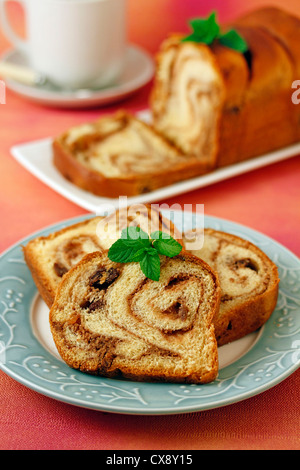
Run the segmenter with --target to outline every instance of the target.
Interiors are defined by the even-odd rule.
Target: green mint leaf
[[[139,261],[142,257],[145,248],[151,247],[151,242],[147,233],[140,229],[140,227],[135,227],[131,226],[122,230],[121,234],[121,238],[114,243],[110,248],[108,252],[108,256],[111,260],[115,262],[124,263],[134,261]]]
[[[187,36],[181,39],[181,42],[190,42],[203,43],[208,45],[212,44],[215,40],[219,40],[220,43],[225,46],[235,50],[241,53],[245,53],[248,49],[247,43],[237,31],[233,29],[223,34],[220,31],[220,27],[217,22],[216,13],[212,12],[207,18],[196,18],[189,21],[190,25],[193,31]]]
[[[145,232],[139,227],[133,226],[129,226],[122,230],[121,235],[121,239],[127,240],[133,242],[131,241],[135,241],[139,240],[145,244],[146,245],[150,243],[149,239],[149,235]]]
[[[108,252],[108,255],[109,259],[115,262],[122,263],[133,261],[133,260],[137,253],[141,248],[140,244],[128,244],[126,240],[119,239],[111,246]]]
[[[182,247],[178,241],[177,241],[169,235],[163,232],[159,231],[158,231],[151,234],[151,238],[154,239],[153,246],[158,252],[159,254],[164,255],[169,257],[173,257],[177,255],[182,251]]]
[[[245,53],[248,49],[248,46],[246,42],[238,32],[234,30],[231,30],[226,33],[221,35],[219,38],[219,42],[223,45],[230,48],[235,50],[241,53]]]
[[[131,257],[130,261],[134,262],[138,262],[142,260],[144,256],[146,251],[150,249],[148,248],[142,248],[140,249],[139,249],[134,253],[131,256]]]
[[[217,24],[216,17],[216,12],[212,12],[207,18],[196,18],[189,21],[190,25],[194,31],[189,35],[181,40],[185,42],[189,41],[201,43],[210,44],[216,39],[219,33],[220,29],[219,25]]]
[[[121,237],[117,242],[112,245],[110,253],[112,254],[116,251],[123,251],[126,259],[126,250],[128,253],[128,260],[124,262],[136,260],[137,252],[151,246],[151,242],[147,233],[141,230],[140,227],[128,227],[122,230]]]
[[[160,260],[159,256],[157,252],[154,248],[149,248],[144,254],[143,258],[140,261],[140,266],[142,271],[146,277],[154,281],[159,281],[160,275]]]
[[[160,231],[154,231],[156,232],[152,232],[150,236],[152,240],[166,239],[170,239],[172,238],[170,234]]]
[[[150,239],[148,234],[138,227],[128,227],[122,231],[121,238],[114,243],[110,248],[108,252],[108,256],[110,260],[120,263],[135,262],[139,262],[142,271],[146,277],[157,282],[160,277],[160,254],[170,257],[174,257],[180,253],[183,247],[172,237],[168,234],[161,231],[152,232]]]
[[[218,35],[220,31],[220,28],[216,20],[216,13],[214,12],[206,19],[199,19],[197,18],[190,21],[190,25],[192,26],[194,33],[198,37],[199,41],[207,44],[211,44]]]
[[[195,33],[191,33],[191,34],[181,39],[181,42],[194,42],[198,43],[202,42],[199,38],[197,34]]]
[[[182,250],[182,246],[175,240],[165,241],[167,240],[158,240],[153,243],[153,245],[157,250],[159,254],[171,257],[177,256]]]

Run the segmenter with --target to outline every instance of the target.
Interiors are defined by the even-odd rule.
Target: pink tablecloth
[[[169,416],[126,416],[83,409],[53,400],[28,389],[0,371],[0,449],[97,449],[116,450],[151,449],[299,449],[299,370],[273,388],[257,396],[223,408],[189,414]],[[101,109],[76,111],[45,108],[26,101],[11,92],[7,92],[7,103],[0,106],[0,204],[1,230],[0,248],[1,252],[23,237],[48,225],[87,212],[53,191],[38,180],[18,164],[10,155],[10,147],[15,144],[57,134],[69,126],[96,118],[102,113],[112,112],[120,106],[133,112],[146,108],[151,84],[121,104]],[[204,204],[206,214],[220,217],[244,224],[262,232],[284,245],[299,256],[300,252],[299,236],[300,220],[300,161],[298,156],[226,181],[164,201],[169,204],[176,203]],[[130,40],[154,54],[162,40],[169,31],[186,30],[186,20],[191,17],[208,13],[212,8],[218,8],[221,20],[226,20],[248,8],[266,3],[260,0],[245,2],[234,0],[227,2],[217,1],[208,2],[172,0],[153,0],[149,1],[131,0],[129,9],[130,21]],[[22,16],[18,8],[14,6],[11,11],[17,28],[22,31]],[[9,45],[0,32],[0,52],[4,52]],[[298,1],[289,1],[288,9],[300,12]],[[285,1],[278,1],[273,4],[285,5]]]

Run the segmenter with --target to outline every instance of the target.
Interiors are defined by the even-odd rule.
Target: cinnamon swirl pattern
[[[68,365],[81,371],[110,377],[121,376],[132,379],[139,380],[204,383],[214,380],[218,372],[218,362],[217,347],[212,319],[218,308],[220,297],[220,290],[217,277],[207,264],[190,254],[184,253],[172,258],[161,257],[161,276],[158,282],[147,279],[142,272],[138,263],[118,264],[109,260],[106,254],[97,252],[87,255],[65,275],[59,287],[55,301],[50,312],[50,325],[54,341],[61,356]]]
[[[174,238],[181,241],[181,235],[172,222],[162,216],[160,212],[155,206],[137,204],[114,212],[106,217],[95,217],[80,223],[72,225],[67,228],[51,234],[47,237],[39,237],[29,242],[23,249],[25,259],[40,293],[48,306],[52,306],[57,288],[63,276],[87,254],[97,251],[107,251],[110,247],[120,236],[122,230],[131,225],[138,226],[148,234],[158,230],[168,233]]]
[[[183,153],[149,125],[123,111],[120,111],[111,116],[102,118],[95,122],[71,129],[56,139],[53,144],[53,161],[55,166],[67,179],[78,186],[95,194],[108,197],[117,197],[121,195],[130,196],[147,192],[186,178],[199,174],[199,163]]]
[[[108,117],[98,121],[94,124],[95,129],[92,135],[84,125],[82,132],[77,140],[71,140],[69,135],[66,136],[66,145],[68,142],[73,152],[74,157],[79,163],[93,171],[99,171],[107,178],[126,176],[133,174],[147,174],[153,171],[157,164],[163,170],[167,168],[178,159],[182,159],[175,149],[166,145],[161,145],[161,140],[137,119],[132,118],[122,113],[118,113],[116,116]]]
[[[215,331],[219,347],[220,346],[240,338],[262,326],[269,318],[275,308],[277,300],[279,279],[276,265],[257,247],[251,243],[236,236],[211,229],[204,229],[204,246],[199,250],[191,252],[205,261],[218,273],[221,290],[221,301],[220,308],[214,319]],[[186,233],[184,240],[186,247],[193,237],[197,237],[197,230]]]
[[[164,42],[157,60],[157,72],[151,99],[154,127],[165,136],[187,155],[194,156],[206,164],[208,169],[214,167],[217,150],[218,127],[225,94],[223,79],[217,66],[215,58],[211,49],[205,45],[188,42],[182,43],[178,37],[174,36]]]

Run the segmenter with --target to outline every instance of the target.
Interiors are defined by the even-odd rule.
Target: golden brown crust
[[[239,339],[263,326],[270,317],[276,307],[280,280],[279,279],[277,267],[264,252],[255,245],[247,240],[244,240],[232,234],[229,235],[219,231],[218,234],[233,243],[242,246],[251,252],[258,254],[267,270],[268,274],[268,280],[265,290],[251,298],[246,299],[239,305],[237,305],[227,311],[226,308],[216,316],[216,320],[214,321],[216,337],[219,345],[220,346]]]
[[[169,170],[163,173],[158,172],[146,175],[133,176],[126,178],[105,178],[99,173],[94,172],[84,167],[71,156],[64,148],[59,141],[54,141],[53,145],[54,155],[54,164],[64,177],[79,187],[96,195],[111,198],[116,198],[120,196],[125,196],[130,197],[153,191],[172,184],[205,174],[210,168],[195,159],[191,159],[187,161],[170,168]]]
[[[184,252],[174,259],[162,260],[162,281],[157,282],[148,280],[143,276],[136,263],[121,265],[109,261],[105,254],[97,253],[89,254],[66,274],[58,289],[49,317],[52,335],[60,355],[67,364],[84,372],[112,377],[120,376],[140,381],[153,381],[199,383],[206,383],[215,379],[218,372],[218,359],[212,319],[220,301],[220,291],[218,278],[207,264],[190,254]],[[180,284],[173,285],[168,276],[168,268],[175,274],[181,264],[191,266],[190,280],[185,281],[184,290],[189,282],[202,282],[210,289],[211,297],[203,290],[206,306],[202,305],[203,298],[199,295],[199,305],[195,311],[188,329],[181,329],[182,319],[177,318],[178,325],[173,332],[164,333],[162,327],[158,326],[162,316],[157,309],[160,301],[164,304],[166,300],[166,292],[175,302],[179,294],[184,295]],[[97,294],[90,285],[91,273],[103,266],[108,270],[115,270],[119,272],[111,284]],[[146,309],[143,315],[135,304],[135,313],[126,309],[127,299],[135,299],[139,304],[141,292],[147,296],[150,291],[149,305],[154,311]],[[80,305],[86,308],[86,296],[91,301],[91,295],[102,295],[101,300],[90,314],[82,313]],[[98,320],[93,324],[90,319],[90,315],[97,315]],[[199,280],[195,281],[193,273],[198,273]],[[80,278],[81,288],[76,282]],[[128,292],[123,293],[125,284]],[[144,298],[140,305],[144,307]],[[198,337],[197,332],[203,336]]]
[[[275,41],[283,48],[289,57],[294,70],[292,79],[290,84],[290,88],[293,81],[299,79],[300,73],[300,56],[299,52],[300,34],[300,18],[293,15],[288,12],[275,7],[265,7],[248,13],[239,19],[239,24],[242,26],[254,26],[259,27],[265,31],[268,35],[272,36]],[[300,137],[300,107],[294,105],[289,114],[295,118],[291,125],[298,134],[297,142]]]
[[[217,321],[214,321],[216,338],[219,346],[227,344],[237,340],[257,330],[265,324],[268,320],[276,307],[278,295],[278,284],[271,287],[262,294],[258,295],[256,298],[250,299],[246,302],[226,312],[222,317],[220,316]]]
[[[129,197],[146,191],[149,181],[149,177],[142,177],[138,180],[135,178],[111,178],[109,179],[104,177],[101,173],[92,171],[80,164],[66,148],[65,148],[60,140],[55,140],[53,143],[53,161],[55,166],[65,178],[77,186],[96,195],[113,198],[117,197],[121,195],[125,195]]]
[[[295,143],[298,139],[299,124],[296,119],[295,108],[291,99],[291,85],[295,71],[289,56],[281,45],[269,34],[261,28],[255,27],[240,26],[238,22],[234,26],[246,39],[251,52],[251,62],[249,82],[245,90],[241,105],[233,109],[227,106],[224,110],[221,127],[220,151],[218,157],[218,166],[224,166],[252,158]],[[234,116],[234,127],[230,122]]]
[[[214,319],[215,331],[218,347],[241,338],[261,327],[270,317],[276,306],[278,294],[279,282],[278,271],[276,266],[265,253],[252,243],[235,235],[211,229],[204,229],[204,244],[202,249],[192,251],[193,254],[203,259],[213,267],[219,274],[221,290],[221,301],[220,308]],[[239,267],[246,268],[248,263],[250,276],[244,268],[239,275]],[[256,271],[255,275],[251,277],[251,270]],[[236,283],[236,291],[233,295],[234,283]]]
[[[253,26],[262,28],[269,34],[273,36],[285,49],[287,53],[291,58],[294,63],[297,74],[298,76],[300,73],[300,58],[299,53],[300,31],[300,18],[297,17],[284,10],[275,7],[270,6],[258,9],[257,9],[242,16],[238,21],[239,25],[244,26]]]
[[[68,233],[71,230],[76,230],[80,231],[83,227],[90,223],[90,218],[88,220],[71,225],[73,226],[66,227],[50,234],[51,235],[38,237],[30,241],[27,245],[22,247],[23,255],[26,263],[32,275],[34,281],[40,294],[48,307],[51,307],[54,300],[57,286],[57,282],[53,281],[53,277],[50,276],[48,269],[46,270],[39,256],[37,248],[43,244],[50,245],[54,240],[63,235]],[[100,215],[96,220],[101,220]]]
[[[42,298],[48,307],[50,308],[53,302],[55,295],[55,290],[53,285],[49,282],[49,278],[45,274],[36,264],[35,256],[30,249],[31,248],[27,246],[23,248],[23,253],[25,261],[30,271],[35,284]]]

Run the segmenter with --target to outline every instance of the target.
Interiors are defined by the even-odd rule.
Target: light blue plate
[[[26,386],[46,396],[74,405],[91,409],[117,413],[149,415],[176,414],[211,409],[238,402],[258,394],[274,386],[289,376],[299,367],[300,359],[300,260],[285,248],[271,239],[246,227],[225,220],[205,216],[205,226],[232,233],[249,240],[257,245],[277,264],[281,281],[277,307],[269,320],[260,331],[231,344],[219,348],[220,368],[218,379],[207,385],[192,385],[144,383],[90,376],[69,368],[60,358],[51,342],[50,334],[48,330],[48,310],[37,294],[37,290],[27,267],[23,260],[21,246],[26,244],[30,239],[40,235],[45,235],[87,218],[81,217],[51,226],[23,240],[4,253],[0,259],[0,367],[5,373]],[[196,220],[192,213],[172,212],[179,228],[190,229]],[[170,212],[163,210],[165,216],[170,216]]]

